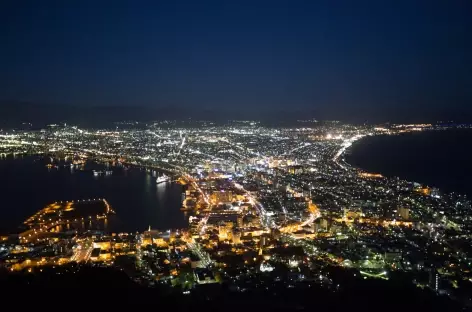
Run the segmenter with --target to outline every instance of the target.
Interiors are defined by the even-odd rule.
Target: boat
[[[162,176],[158,176],[156,179],[156,183],[158,184],[165,183],[170,181],[170,177],[166,176],[168,175],[163,174]]]

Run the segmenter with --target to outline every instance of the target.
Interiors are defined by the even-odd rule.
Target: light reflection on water
[[[135,168],[126,170],[122,168],[110,167],[113,172],[110,176],[102,176],[94,177],[92,170],[104,170],[103,166],[95,164],[88,164],[82,169],[61,166],[57,169],[53,168],[47,169],[45,160],[37,157],[25,157],[17,156],[17,158],[9,157],[0,161],[0,170],[2,177],[0,184],[0,193],[3,203],[0,207],[0,229],[14,229],[27,218],[48,204],[57,200],[65,201],[83,199],[106,198],[117,214],[100,227],[105,230],[134,232],[145,230],[150,226],[155,229],[187,228],[187,221],[184,213],[180,210],[182,203],[181,195],[183,191],[181,186],[173,183],[156,185],[152,172],[148,172]]]

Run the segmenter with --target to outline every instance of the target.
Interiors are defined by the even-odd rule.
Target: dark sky
[[[67,105],[101,106],[106,105],[161,107],[217,108],[230,111],[237,107],[244,110],[272,108],[278,110],[296,109],[302,111],[364,111],[378,114],[398,108],[437,110],[459,109],[472,111],[472,0],[426,1],[403,0],[341,1],[254,0],[128,1],[47,1],[2,0],[0,4],[0,99]]]

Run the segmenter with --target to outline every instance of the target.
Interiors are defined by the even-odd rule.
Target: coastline
[[[371,174],[379,174],[387,178],[397,178],[409,182],[437,188],[444,192],[455,193],[472,196],[472,183],[461,176],[469,176],[472,171],[472,166],[468,164],[468,160],[465,156],[466,148],[463,142],[472,137],[472,129],[429,129],[421,132],[412,132],[395,134],[373,133],[354,141],[339,157],[338,163],[348,169]]]
[[[127,171],[117,167],[113,169],[113,175],[95,177],[91,172],[98,164],[83,170],[60,166],[52,170],[45,167],[46,161],[39,160],[40,156],[29,159],[29,155],[23,157],[3,159],[0,162],[4,175],[5,180],[2,192],[6,204],[16,209],[7,210],[1,223],[1,228],[10,231],[16,230],[25,218],[57,200],[62,201],[82,200],[90,198],[105,198],[117,213],[112,228],[118,232],[132,232],[144,229],[150,225],[154,228],[163,230],[180,228],[187,224],[185,213],[179,209],[181,205],[182,186],[175,184],[168,184],[163,187],[156,187],[152,175],[137,167]],[[23,198],[24,190],[31,190],[33,195]],[[42,181],[41,185],[35,181]]]

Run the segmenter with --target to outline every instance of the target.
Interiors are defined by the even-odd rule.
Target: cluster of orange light
[[[374,173],[361,172],[360,174],[359,172],[359,176],[365,178],[380,178],[384,177],[380,174]]]
[[[385,227],[393,225],[394,226],[405,226],[410,227],[412,226],[412,222],[399,221],[395,220],[390,221],[386,220],[369,219],[363,218],[365,219],[360,219],[359,222],[362,223],[377,224],[382,225]]]
[[[424,195],[429,196],[431,192],[431,190],[427,187],[423,187],[425,188],[420,188],[416,189],[416,191],[423,194]]]

